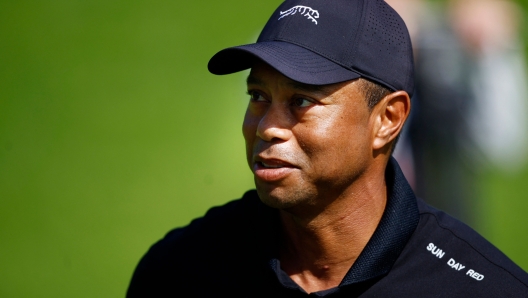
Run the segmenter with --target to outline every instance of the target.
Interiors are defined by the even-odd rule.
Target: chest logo
[[[318,11],[306,6],[297,5],[285,11],[280,11],[280,15],[281,15],[278,20],[279,20],[287,16],[290,16],[299,13],[299,15],[305,16],[306,17],[317,25],[317,20],[315,20],[319,18],[319,13]]]

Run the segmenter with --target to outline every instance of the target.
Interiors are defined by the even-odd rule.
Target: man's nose
[[[278,141],[286,141],[290,139],[292,135],[291,126],[292,128],[292,117],[285,108],[277,104],[271,104],[266,112],[259,122],[256,133],[258,137],[265,141],[269,142]]]

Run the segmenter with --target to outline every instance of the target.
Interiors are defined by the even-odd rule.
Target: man
[[[249,191],[241,199],[213,209],[186,227],[173,230],[162,240],[153,246],[137,267],[128,291],[128,297],[192,296],[201,297],[301,297],[306,295],[340,297],[449,297],[460,296],[483,297],[528,297],[528,275],[505,256],[468,227],[416,198],[391,154],[397,138],[410,111],[410,99],[413,89],[413,65],[411,44],[403,21],[385,2],[376,0],[286,0],[274,13],[255,44],[226,49],[216,54],[209,63],[209,70],[216,74],[225,74],[251,68],[247,81],[249,102],[243,125],[248,163],[255,176],[256,191]]]

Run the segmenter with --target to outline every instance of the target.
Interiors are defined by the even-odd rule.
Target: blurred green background
[[[12,1],[0,0],[0,297],[123,297],[137,262],[150,246],[173,227],[184,225],[210,207],[241,196],[245,190],[253,187],[252,176],[245,163],[241,125],[246,103],[244,73],[220,77],[209,74],[206,67],[208,59],[218,50],[228,46],[252,42],[280,0],[254,1],[231,0],[219,1],[140,1],[96,0]],[[526,270],[528,266],[527,210],[528,168],[516,174],[505,174],[491,170],[481,174],[482,209],[480,213],[483,222],[477,229]]]

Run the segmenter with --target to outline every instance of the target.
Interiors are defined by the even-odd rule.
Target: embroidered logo
[[[309,7],[305,6],[298,5],[291,8],[283,12],[281,11],[279,20],[287,16],[293,15],[299,12],[299,14],[306,17],[317,25],[317,20],[315,20],[319,18],[319,12]]]

